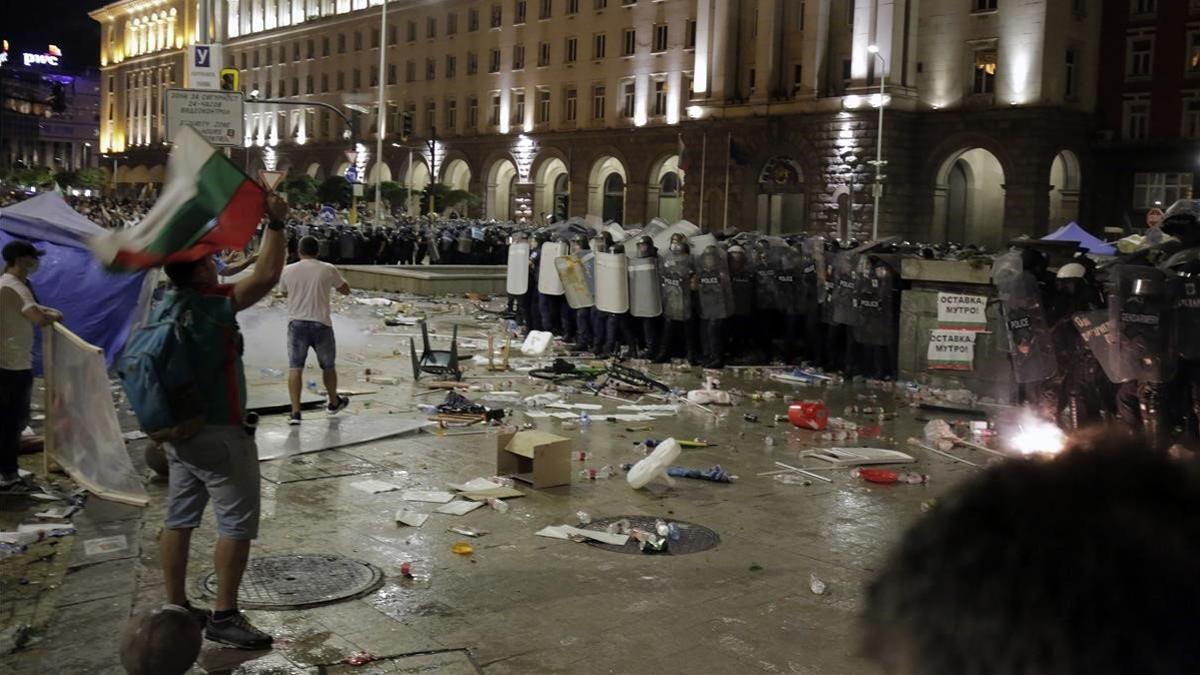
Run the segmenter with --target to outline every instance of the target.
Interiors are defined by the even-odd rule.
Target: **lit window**
[[[1186,69],[1189,74],[1200,74],[1200,31],[1188,32],[1187,43],[1187,58]]]
[[[1134,141],[1147,139],[1149,134],[1150,102],[1142,100],[1132,100],[1124,102],[1123,117],[1123,139]]]
[[[578,37],[570,37],[566,39],[565,55],[564,60],[565,63],[574,63],[577,61],[578,43]]]
[[[1187,138],[1196,139],[1200,139],[1200,98],[1184,99],[1182,130],[1182,135]]]
[[[1142,77],[1149,77],[1152,73],[1154,40],[1152,36],[1129,37],[1127,49],[1126,76],[1131,78]]]
[[[602,59],[605,57],[606,47],[606,35],[602,33],[594,35],[593,52],[593,59]]]
[[[668,26],[665,24],[659,24],[654,27],[654,33],[653,52],[665,52],[668,48]]]
[[[623,107],[623,113],[626,118],[634,118],[636,109],[636,86],[634,81],[626,81],[623,85],[623,99],[622,103]]]
[[[564,121],[569,122],[575,122],[577,119],[577,90],[574,88],[568,88],[564,94]]]
[[[602,120],[605,118],[606,106],[606,90],[604,86],[595,86],[593,89],[593,105],[592,118],[595,120]]]
[[[996,50],[995,49],[975,51],[972,88],[972,94],[995,94],[995,81],[998,64]]]
[[[656,80],[654,83],[654,116],[665,116],[667,111],[667,82],[663,80]]]
[[[525,66],[525,48],[521,43],[513,46],[512,69],[515,70],[522,70]]]
[[[630,56],[634,54],[636,50],[636,30],[632,28],[626,28],[623,33],[623,43],[622,56]]]
[[[549,90],[538,90],[538,117],[537,122],[543,124],[549,122],[551,113],[551,96]]]
[[[1192,173],[1135,173],[1133,200],[1134,207],[1140,209],[1147,209],[1155,207],[1167,208],[1180,199],[1192,199],[1194,177]]]
[[[1153,15],[1156,11],[1157,0],[1131,0],[1130,5],[1130,14],[1136,16],[1142,16]]]
[[[539,44],[538,66],[543,67],[550,65],[551,55],[550,44],[547,42],[543,42]]]

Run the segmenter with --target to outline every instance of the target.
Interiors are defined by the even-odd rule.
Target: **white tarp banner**
[[[147,505],[148,496],[131,462],[119,424],[111,387],[102,350],[86,342],[59,324],[44,331],[45,377],[48,396],[46,446],[49,457],[60,465],[78,483],[100,498],[141,506]]]

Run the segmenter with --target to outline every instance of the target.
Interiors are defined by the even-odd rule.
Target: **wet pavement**
[[[271,652],[242,652],[206,645],[196,672],[289,673],[496,672],[733,672],[874,673],[860,656],[856,624],[866,583],[925,503],[977,470],[903,445],[931,415],[913,410],[894,388],[852,383],[799,388],[771,380],[759,369],[721,372],[721,388],[742,393],[776,391],[775,400],[754,400],[748,394],[713,415],[688,406],[651,422],[605,422],[620,403],[586,394],[567,394],[564,401],[603,404],[589,424],[529,418],[518,407],[510,421],[573,439],[572,485],[538,490],[523,486],[504,514],[486,506],[464,516],[432,514],[420,529],[395,524],[394,513],[405,506],[428,513],[437,505],[402,501],[404,489],[437,489],[496,473],[496,428],[473,427],[389,438],[262,462],[263,522],[253,557],[305,553],[341,555],[377,566],[385,575],[381,586],[361,597],[306,609],[247,611],[253,622],[278,638]],[[80,533],[58,541],[59,554],[43,564],[42,592],[8,595],[22,577],[12,558],[2,561],[0,619],[33,623],[40,641],[0,661],[5,672],[120,672],[117,633],[130,612],[158,605],[163,597],[155,539],[163,513],[164,481],[150,481],[151,505],[141,510],[91,499],[74,521]],[[384,327],[381,315],[433,310],[439,335],[460,323],[460,341],[483,339],[501,323],[457,301],[443,305],[381,308],[341,304],[339,369],[344,385],[362,391],[336,424],[349,428],[402,423],[421,405],[445,398],[411,381],[407,336],[418,332],[410,326]],[[820,399],[835,416],[851,405],[879,406],[898,414],[880,424],[880,438],[838,444],[903,449],[919,461],[904,468],[931,475],[928,485],[873,485],[800,454],[820,443],[818,434],[773,421],[793,399]],[[638,514],[699,524],[717,531],[722,541],[712,550],[681,556],[631,555],[533,535],[546,525],[576,524],[579,510],[595,518]],[[730,485],[682,478],[635,492],[623,478],[583,480],[577,471],[636,462],[644,456],[643,440],[673,437],[706,439],[712,447],[684,449],[676,465],[706,469],[717,463],[738,479]],[[280,308],[272,307],[247,318],[247,371],[255,389],[286,389],[275,369],[283,367]],[[516,372],[494,373],[472,365],[465,382],[534,394],[550,386]],[[201,601],[199,580],[208,574],[214,533],[211,512],[193,539],[190,592]],[[701,369],[639,365],[675,388],[698,387]],[[781,482],[776,462],[815,468],[833,482]],[[0,524],[6,529],[42,508],[0,497]],[[124,535],[127,547],[115,552],[84,555],[83,541]],[[389,482],[400,490],[372,495],[351,485],[368,479]],[[304,429],[331,425],[322,412],[307,412]],[[446,530],[457,525],[487,531],[474,540]],[[145,440],[129,444],[136,467],[142,471]],[[359,381],[367,367],[375,378],[400,377],[398,385]],[[474,554],[458,556],[450,548],[458,542],[470,542]],[[375,660],[359,667],[343,663],[364,652]],[[811,574],[827,584],[822,596],[810,590]],[[854,422],[876,424],[874,416],[851,416]],[[399,573],[404,562],[411,563],[412,579]],[[960,449],[959,454],[983,464],[980,456]],[[319,377],[312,360],[305,379]],[[281,425],[282,416],[263,421],[264,426]]]

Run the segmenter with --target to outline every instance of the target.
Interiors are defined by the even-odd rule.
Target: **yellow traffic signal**
[[[224,91],[240,91],[240,74],[238,70],[233,68],[225,68],[220,70],[219,74],[220,80],[220,89]]]

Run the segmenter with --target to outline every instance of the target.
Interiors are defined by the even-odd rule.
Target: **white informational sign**
[[[220,90],[220,71],[223,66],[223,51],[221,43],[213,44],[196,44],[188,46],[187,57],[187,78],[186,83],[190,89]]]
[[[168,140],[173,140],[176,132],[183,125],[192,126],[205,140],[216,146],[238,146],[242,144],[244,132],[244,101],[241,92],[177,89],[168,89],[165,103]]]
[[[936,329],[931,331],[927,354],[928,370],[954,370],[969,371],[973,370],[974,352],[976,333],[971,331],[955,330],[940,330]]]
[[[978,331],[987,331],[987,319],[986,315],[987,297],[984,296],[939,292],[937,298],[938,326],[943,329]]]

